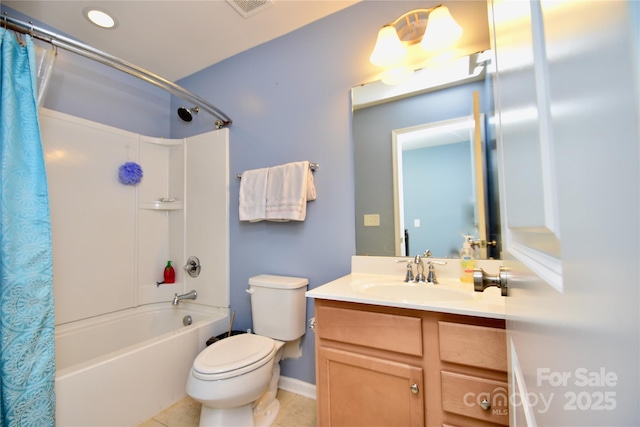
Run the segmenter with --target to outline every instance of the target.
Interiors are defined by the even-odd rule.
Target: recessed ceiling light
[[[98,8],[92,7],[88,7],[84,9],[84,16],[91,22],[99,27],[108,29],[112,29],[117,27],[117,22],[109,13],[104,10]]]

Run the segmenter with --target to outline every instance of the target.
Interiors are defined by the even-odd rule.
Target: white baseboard
[[[281,376],[278,384],[279,388],[314,400],[316,399],[316,386],[312,384],[293,378]]]

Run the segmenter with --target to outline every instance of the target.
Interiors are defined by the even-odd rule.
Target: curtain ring
[[[8,13],[6,11],[3,13],[2,26],[6,29],[8,28],[7,23],[7,17]]]
[[[29,35],[32,37],[34,37],[34,25],[32,21],[29,21],[30,27],[29,31]]]

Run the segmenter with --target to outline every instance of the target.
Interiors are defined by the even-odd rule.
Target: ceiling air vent
[[[228,3],[241,15],[246,18],[263,10],[269,7],[273,4],[273,0],[227,0]]]

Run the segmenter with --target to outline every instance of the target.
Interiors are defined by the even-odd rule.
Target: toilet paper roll
[[[297,338],[299,339],[293,341],[287,342],[283,345],[282,359],[299,359],[302,355],[301,342],[302,338]]]

